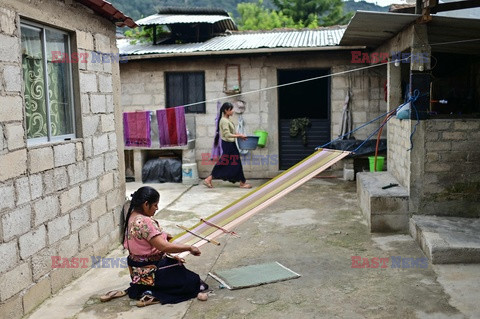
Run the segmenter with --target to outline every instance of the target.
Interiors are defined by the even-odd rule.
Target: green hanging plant
[[[292,120],[290,124],[290,135],[291,137],[295,137],[301,134],[304,146],[307,146],[307,137],[306,132],[307,134],[307,128],[311,126],[311,121],[307,118],[297,118]]]

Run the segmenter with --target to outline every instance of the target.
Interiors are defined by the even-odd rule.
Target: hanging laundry
[[[160,147],[175,146],[181,146],[187,144],[187,134],[185,114],[185,108],[182,106],[178,107],[163,109],[156,111],[157,116],[159,137]]]
[[[123,112],[123,118],[124,136],[125,146],[134,147],[151,147],[151,137],[150,133],[151,117],[151,111],[139,111],[137,112]]]

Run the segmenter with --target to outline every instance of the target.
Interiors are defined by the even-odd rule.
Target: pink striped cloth
[[[123,112],[123,118],[124,136],[125,146],[136,147],[151,147],[151,120],[150,111],[140,111],[136,112]]]
[[[179,146],[187,144],[187,134],[185,114],[185,108],[182,106],[178,107],[156,110],[158,124],[159,140],[161,147],[172,146]]]

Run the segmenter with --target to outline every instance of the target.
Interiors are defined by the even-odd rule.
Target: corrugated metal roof
[[[225,20],[229,20],[233,22],[231,18],[227,16],[219,15],[198,15],[176,14],[175,15],[169,14],[155,14],[136,21],[137,24],[141,26],[156,25],[165,25],[181,23],[206,23],[213,24],[220,21]]]
[[[338,46],[342,37],[346,27],[301,30],[250,32],[241,32],[223,36],[218,36],[201,43],[169,44],[162,45],[144,44],[139,44],[131,45],[129,39],[120,39],[116,41],[121,54],[128,55],[161,54],[177,54],[188,55],[189,53],[202,52],[243,50],[286,48],[302,48],[333,47]]]

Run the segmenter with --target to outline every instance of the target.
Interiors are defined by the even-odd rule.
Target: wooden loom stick
[[[181,225],[177,225],[177,227],[178,227],[195,236],[210,243],[217,245],[220,245],[220,243],[212,239],[209,239],[205,237],[199,235],[191,231],[187,228],[186,227]]]
[[[207,221],[205,219],[201,218],[200,220],[204,223],[208,225],[216,228],[224,232],[225,233],[232,235],[236,237],[240,237],[236,232],[232,231],[230,231],[215,224]]]

